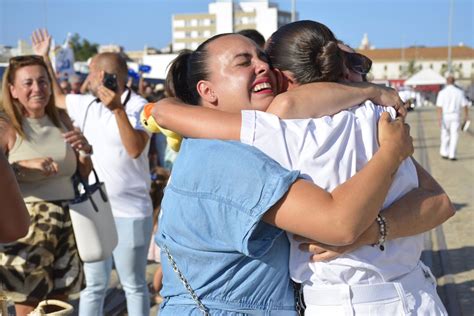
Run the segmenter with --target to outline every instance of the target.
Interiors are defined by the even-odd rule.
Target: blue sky
[[[33,29],[46,26],[58,43],[64,40],[68,32],[76,33],[90,41],[102,44],[119,44],[130,50],[142,49],[146,45],[158,48],[166,46],[171,40],[171,14],[207,12],[208,0],[0,0],[0,44],[15,46],[18,39],[28,39]],[[338,37],[353,46],[358,46],[364,33],[368,33],[371,42],[376,48],[406,47],[413,45],[444,46],[448,45],[448,20],[450,0],[295,0],[300,19],[312,19],[323,23],[330,27]],[[474,46],[474,0],[454,0],[452,43],[456,45],[461,42],[472,47]],[[291,11],[291,0],[275,0],[283,10]]]

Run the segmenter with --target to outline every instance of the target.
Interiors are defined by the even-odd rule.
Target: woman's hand
[[[48,56],[50,48],[51,41],[51,37],[48,33],[46,29],[36,29],[32,34],[32,46],[34,54],[42,56]]]
[[[296,241],[300,242],[299,249],[302,251],[310,253],[310,260],[313,262],[318,262],[331,260],[336,258],[344,254],[352,251],[360,247],[354,243],[354,244],[342,246],[334,246],[322,243],[297,235],[293,237]]]
[[[298,235],[294,235],[294,240],[300,242],[299,250],[311,253],[310,261],[315,262],[326,261],[334,259],[344,254],[354,251],[360,247],[377,243],[380,233],[378,224],[374,221],[368,229],[358,237],[356,241],[351,244],[342,246],[337,246],[326,244],[303,237]]]
[[[48,177],[57,174],[59,170],[59,167],[57,163],[50,157],[41,157],[43,158],[38,158],[26,160],[22,160],[15,163],[23,169],[30,170],[35,170],[40,171],[43,175]]]
[[[389,107],[393,107],[397,112],[397,116],[406,117],[407,113],[407,108],[408,104],[404,102],[400,98],[398,93],[395,89],[383,86],[377,85],[372,85],[375,90],[374,96],[370,100],[375,104]]]
[[[73,149],[77,152],[82,151],[87,155],[92,153],[92,146],[90,145],[85,137],[81,131],[77,128],[74,129],[63,134],[64,137],[66,142],[70,144]]]
[[[413,154],[414,150],[412,137],[410,135],[410,129],[409,125],[405,123],[403,118],[399,118],[392,120],[388,112],[383,112],[379,120],[378,127],[378,140],[381,148],[386,147],[392,150],[394,157],[398,158],[400,162],[408,157]]]

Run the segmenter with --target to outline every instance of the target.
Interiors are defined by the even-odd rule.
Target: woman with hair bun
[[[307,60],[293,63],[279,63],[284,75],[289,77],[283,84],[291,89],[273,99],[271,73],[266,69],[249,84],[239,84],[241,68],[250,68],[258,75],[262,65],[254,55],[259,56],[260,52],[251,53],[237,49],[245,46],[237,35],[225,35],[212,39],[195,52],[185,52],[172,64],[167,81],[171,92],[188,104],[200,104],[204,107],[191,107],[180,104],[176,99],[169,99],[155,105],[151,111],[159,124],[188,136],[230,139],[238,139],[262,150],[288,169],[300,170],[303,178],[315,181],[318,173],[326,175],[339,172],[335,157],[330,158],[331,140],[338,140],[338,130],[331,131],[330,124],[347,123],[347,129],[340,138],[346,137],[348,155],[341,157],[343,167],[345,161],[350,162],[347,168],[342,167],[337,177],[329,176],[329,183],[317,184],[336,195],[356,182],[365,187],[380,179],[375,177],[368,182],[358,182],[361,175],[380,153],[383,146],[374,153],[378,147],[372,124],[369,138],[372,147],[366,152],[351,147],[359,137],[349,135],[355,131],[358,125],[355,113],[347,112],[340,118],[315,120],[281,121],[275,116],[254,110],[265,110],[271,101],[270,109],[282,116],[289,115],[299,116],[311,111],[313,115],[329,114],[361,102],[353,99],[336,83],[311,83],[305,86],[297,87],[301,82],[343,79],[347,72],[344,55],[332,33],[327,29],[326,35],[299,38],[297,33],[288,32],[296,43],[287,40],[284,53],[279,58],[287,57],[293,50],[308,49],[320,49],[326,52],[323,56],[307,51],[305,56],[312,56]],[[396,238],[410,235],[426,230],[428,225],[436,225],[451,210],[448,198],[430,176],[423,175],[423,186],[387,208],[382,219],[371,218],[364,225],[365,231],[342,231],[334,226],[347,221],[362,220],[348,209],[344,217],[335,209],[324,207],[322,213],[304,215],[304,199],[313,196],[310,192],[290,202],[291,193],[284,198],[282,206],[291,205],[287,213],[276,205],[263,215],[263,221],[282,229],[328,244],[338,245],[353,244],[346,249],[354,249],[362,245],[377,243],[381,237],[381,227],[389,222],[393,229],[388,236],[384,233],[384,238]],[[241,168],[229,178],[228,170],[234,170],[229,166],[243,158],[235,152],[235,157],[220,157],[217,146],[196,157],[203,176],[214,184],[200,193],[213,192],[216,187],[234,188],[226,192],[226,200],[232,202],[235,195],[251,199],[252,193],[237,189],[249,182],[241,177],[254,169],[265,170],[259,164],[246,168]],[[189,215],[175,213],[176,209],[191,209],[196,202],[205,213],[206,223],[203,227],[197,223],[196,232],[209,231],[218,236],[223,223],[232,218],[239,227],[239,221],[229,215],[234,213],[229,209],[219,217],[220,221],[209,220],[208,209],[200,202],[197,194],[194,203],[174,193],[182,191],[183,182],[174,180],[180,184],[173,188],[173,180],[186,174],[175,167],[171,185],[168,189],[169,207],[173,211],[157,236],[157,241],[165,246],[167,242],[178,243],[174,251],[186,251],[189,245],[181,240],[171,240],[179,227],[168,219],[173,216],[175,221]],[[400,224],[419,213],[427,217],[428,207],[434,207],[435,219],[419,223],[410,231]],[[351,202],[360,202],[359,192],[345,191],[346,207],[352,208]],[[216,296],[216,288],[200,279],[204,295]],[[287,25],[289,30],[297,26],[304,31],[310,24],[322,29],[326,27],[321,24],[304,22]],[[213,275],[216,279],[227,282],[227,268],[220,271],[221,275]],[[267,286],[257,275],[252,278],[258,286],[252,290],[259,293],[260,283]],[[244,300],[252,292],[248,289],[237,293],[239,299]],[[197,140],[189,140],[184,143],[184,156],[191,155],[188,144]],[[317,59],[318,68],[307,72],[298,70],[311,66]],[[310,281],[313,270],[307,269],[305,277],[302,281]],[[267,48],[277,41],[279,30],[271,38]],[[205,248],[208,242],[201,240],[195,250]],[[211,154],[215,156],[211,163],[200,164]],[[277,55],[269,53],[273,64],[278,65]],[[225,172],[217,173],[213,165],[224,167]],[[234,44],[237,48],[226,51],[215,43],[227,48]],[[378,112],[382,122],[387,118],[387,113]],[[327,150],[327,154],[323,155],[325,166],[317,158]],[[337,142],[333,150],[344,152]],[[320,199],[315,199],[313,205],[322,206]],[[190,272],[190,282],[199,277]],[[226,228],[231,236],[234,231],[228,224]],[[261,194],[257,186],[248,189]],[[404,186],[403,194],[407,193],[412,187]],[[170,295],[164,282],[164,296]],[[337,205],[343,201],[334,196]],[[252,109],[241,113],[234,114],[243,109]],[[310,264],[306,253],[305,264]],[[280,275],[274,275],[274,280],[279,280]],[[207,108],[214,108],[222,111],[211,111]],[[178,199],[180,206],[172,205]],[[361,158],[360,151],[368,154]],[[193,271],[187,262],[186,269]],[[202,253],[192,253],[199,258]],[[401,304],[394,304],[396,311]],[[422,207],[417,204],[424,200]],[[293,74],[291,67],[297,68]],[[319,151],[313,151],[320,145]]]

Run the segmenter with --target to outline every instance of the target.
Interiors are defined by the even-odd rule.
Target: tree
[[[452,63],[451,66],[451,72],[454,76],[456,78],[462,78],[462,71],[461,64],[457,64]],[[443,77],[446,77],[449,69],[448,70],[448,65],[447,63],[443,63],[441,68],[440,73]]]
[[[97,54],[99,45],[95,43],[91,43],[86,39],[82,39],[82,42],[79,34],[75,33],[71,38],[70,40],[70,44],[74,52],[74,56],[76,61],[86,61],[91,57]]]
[[[415,60],[410,60],[406,66],[403,66],[401,72],[404,77],[409,77],[416,73],[422,69],[422,67],[421,65],[417,65]]]

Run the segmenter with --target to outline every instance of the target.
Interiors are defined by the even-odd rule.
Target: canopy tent
[[[436,85],[442,85],[446,84],[446,79],[438,73],[431,69],[423,69],[405,81],[404,84],[405,86]]]

